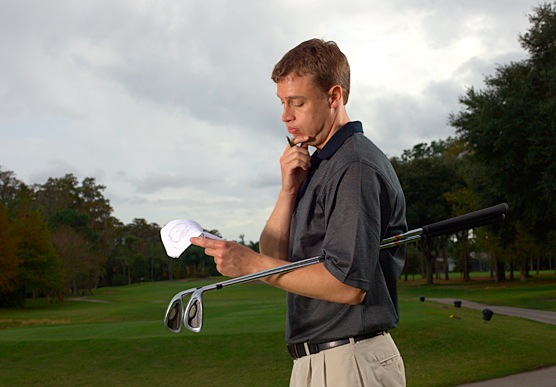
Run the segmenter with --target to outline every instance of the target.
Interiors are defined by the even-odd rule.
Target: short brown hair
[[[343,92],[343,103],[347,104],[350,88],[350,68],[346,57],[340,50],[336,43],[332,41],[326,42],[320,39],[311,39],[300,44],[286,53],[280,61],[275,66],[271,77],[273,81],[277,83],[292,74],[298,76],[309,74],[313,75],[316,83],[325,93],[334,85],[341,85]]]

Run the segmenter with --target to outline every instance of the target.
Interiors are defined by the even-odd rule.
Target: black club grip
[[[421,227],[423,231],[422,236],[425,238],[429,238],[442,235],[449,235],[461,231],[478,227],[497,222],[505,218],[505,214],[509,209],[508,204],[504,203],[497,205],[459,216]]]

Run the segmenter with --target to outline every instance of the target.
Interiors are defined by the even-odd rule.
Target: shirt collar
[[[338,149],[342,146],[346,139],[350,137],[356,133],[363,133],[362,124],[358,121],[353,121],[347,123],[339,129],[325,145],[321,151],[315,152],[314,156],[316,156],[322,160],[328,159],[334,155]]]

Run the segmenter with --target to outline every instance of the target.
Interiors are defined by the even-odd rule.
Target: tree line
[[[436,278],[447,278],[455,269],[468,281],[471,269],[489,270],[496,281],[506,281],[506,270],[513,277],[514,270],[519,272],[519,278],[524,281],[531,269],[554,269],[556,202],[556,3],[545,3],[535,8],[529,16],[530,28],[517,38],[528,55],[527,59],[498,66],[494,75],[486,76],[484,89],[469,88],[459,99],[463,110],[448,116],[448,122],[455,130],[455,136],[417,145],[391,160],[398,174],[406,196],[408,227],[413,228],[506,201],[511,209],[504,223],[425,241],[409,247],[404,275],[423,275],[430,284]],[[17,179],[15,172],[0,169],[0,306],[23,306],[26,298],[43,296],[55,300],[71,295],[90,294],[95,287],[202,276],[218,275],[214,263],[199,247],[191,246],[179,260],[169,259],[164,252],[159,235],[160,225],[137,218],[127,225],[112,216],[113,209],[103,193],[105,188],[89,176],[81,181],[71,174],[30,186]],[[241,234],[238,241],[257,251],[258,243],[245,241]],[[216,235],[219,230],[208,230]]]
[[[426,144],[419,144],[393,160],[406,194],[408,205],[408,222],[414,227],[490,205],[507,202],[511,209],[506,221],[496,226],[477,230],[473,233],[464,232],[454,236],[420,243],[419,250],[426,268],[428,282],[432,283],[432,273],[437,265],[447,274],[447,256],[459,256],[458,264],[465,279],[469,279],[469,257],[486,258],[493,265],[491,269],[497,281],[505,280],[505,270],[517,268],[523,281],[532,267],[554,269],[556,205],[556,2],[538,5],[529,16],[530,28],[518,37],[521,47],[527,52],[527,58],[521,61],[497,66],[495,74],[484,77],[484,89],[469,88],[459,99],[462,111],[448,115],[448,123],[457,130],[455,137]]]
[[[160,225],[136,218],[129,224],[124,224],[112,215],[113,209],[103,193],[105,187],[96,183],[94,178],[87,177],[80,182],[72,173],[59,178],[49,178],[45,183],[29,186],[17,179],[15,172],[0,169],[0,306],[23,306],[26,298],[44,296],[53,300],[62,299],[66,296],[91,294],[93,289],[100,286],[108,286],[218,274],[212,259],[204,255],[203,250],[195,246],[190,247],[179,261],[168,258],[160,241]],[[250,241],[247,246],[257,249],[259,245]],[[217,230],[209,230],[215,234],[219,234]],[[246,244],[241,235],[240,242]]]

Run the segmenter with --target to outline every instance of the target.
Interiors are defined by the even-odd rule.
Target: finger
[[[204,248],[212,248],[217,246],[220,241],[208,238],[198,237],[191,237],[190,240],[191,244]]]
[[[287,159],[294,159],[298,158],[303,159],[310,159],[310,155],[308,149],[303,146],[296,146],[289,148],[289,147],[285,150],[284,155]]]
[[[301,149],[303,148],[296,147],[297,151],[292,151],[284,156],[283,161],[283,165],[289,169],[301,168],[305,170],[310,166],[310,157],[306,149]]]

